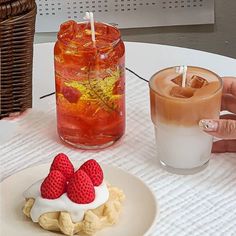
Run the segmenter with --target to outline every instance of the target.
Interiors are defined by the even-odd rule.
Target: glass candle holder
[[[177,72],[177,67],[173,67],[162,70],[153,75],[149,82],[150,90],[151,117],[155,130],[157,152],[157,156],[162,166],[170,172],[181,174],[191,174],[199,171],[205,168],[209,162],[213,138],[201,130],[198,124],[201,119],[218,119],[220,111],[222,90],[222,82],[220,77],[214,73],[206,69],[197,67],[189,66],[187,71],[186,86],[182,88],[182,76]]]
[[[125,128],[125,48],[118,29],[110,25],[103,23],[95,22],[95,28],[96,42],[91,41],[91,31],[90,24],[86,22],[78,23],[74,21],[69,21],[61,25],[58,35],[58,39],[55,45],[54,52],[56,92],[57,112],[57,123],[58,133],[62,140],[78,148],[87,149],[95,149],[104,148],[110,146],[124,134]]]

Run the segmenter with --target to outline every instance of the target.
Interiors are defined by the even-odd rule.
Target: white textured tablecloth
[[[168,173],[160,168],[157,163],[153,129],[149,113],[149,95],[148,84],[127,71],[127,127],[125,136],[117,143],[113,146],[99,152],[83,151],[74,149],[63,145],[59,139],[56,132],[55,107],[54,95],[43,99],[38,104],[36,109],[34,109],[16,122],[16,130],[15,135],[8,140],[0,144],[1,180],[24,168],[42,163],[50,162],[57,152],[64,152],[70,156],[73,161],[83,161],[90,158],[96,158],[99,162],[117,166],[139,177],[152,189],[155,194],[160,206],[160,216],[153,229],[150,235],[155,236],[163,235],[172,236],[206,235],[223,236],[236,235],[236,154],[223,154],[213,155],[208,168],[198,174],[187,176],[176,175]]]

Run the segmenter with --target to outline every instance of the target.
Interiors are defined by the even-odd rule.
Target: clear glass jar
[[[125,130],[125,48],[119,30],[113,26],[102,23],[95,22],[95,27],[96,41],[94,44],[91,39],[91,31],[90,24],[86,22],[80,23],[73,21],[68,21],[61,25],[57,41],[54,48],[55,78],[56,88],[57,116],[57,125],[59,137],[67,143],[79,148],[86,149],[94,149],[103,148],[111,145],[123,135]]]

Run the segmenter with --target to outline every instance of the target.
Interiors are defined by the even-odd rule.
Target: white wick
[[[185,87],[186,86],[187,72],[187,67],[185,64],[183,67],[182,81],[182,87]]]
[[[188,66],[184,65],[176,68],[176,72],[182,74],[182,82],[181,86],[184,87],[186,86],[187,76],[187,67]]]
[[[94,21],[94,17],[93,12],[86,12],[85,19],[89,20],[90,21],[91,29],[91,35],[93,43],[94,45],[96,40],[95,35],[95,30]]]

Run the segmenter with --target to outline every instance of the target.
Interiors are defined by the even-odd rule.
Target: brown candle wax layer
[[[168,124],[174,124],[186,126],[190,126],[197,125],[200,119],[208,118],[215,119],[219,117],[220,108],[222,91],[222,85],[221,81],[217,75],[210,71],[195,67],[188,67],[187,79],[187,83],[196,75],[208,81],[200,88],[192,88],[187,84],[185,89],[172,81],[175,78],[180,75],[175,72],[175,68],[169,68],[154,75],[150,81],[151,116],[153,123],[157,125],[160,122]]]

